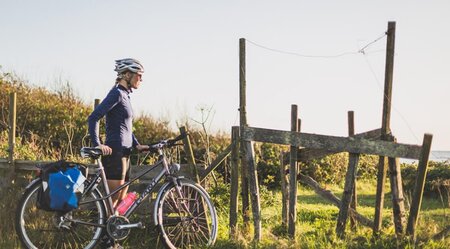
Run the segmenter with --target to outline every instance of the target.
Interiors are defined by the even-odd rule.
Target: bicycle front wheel
[[[171,184],[167,185],[160,193],[156,201],[156,205],[155,220],[157,221],[160,232],[164,242],[169,248],[199,248],[213,245],[216,239],[218,226],[216,212],[213,204],[207,192],[199,185],[186,179],[178,179],[178,185]]]
[[[39,179],[27,188],[18,205],[15,222],[16,231],[24,247],[32,249],[59,248],[94,248],[100,238],[103,229],[101,226],[104,222],[106,218],[106,214],[104,206],[101,201],[92,202],[81,205],[76,209],[64,214],[57,212],[51,212],[38,209],[36,205],[37,197],[38,193],[42,187],[42,183]],[[100,193],[94,190],[84,196],[81,201],[96,199],[100,198]]]

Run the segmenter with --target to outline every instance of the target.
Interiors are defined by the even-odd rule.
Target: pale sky
[[[231,126],[238,125],[239,89],[238,52],[239,37],[274,50],[268,50],[247,42],[247,103],[249,125],[256,127],[290,130],[290,104],[298,104],[303,132],[341,136],[347,136],[347,111],[355,110],[355,128],[358,133],[381,127],[381,119],[384,79],[386,36],[368,47],[365,54],[359,53],[333,58],[315,58],[292,55],[332,56],[347,52],[355,52],[384,34],[389,20],[397,22],[391,127],[399,142],[410,144],[421,144],[425,132],[434,134],[432,150],[450,150],[450,69],[450,1],[391,0],[387,1],[302,1],[232,0],[150,1],[85,0],[69,1],[0,1],[0,63],[3,71],[13,71],[33,84],[54,89],[58,80],[69,81],[77,94],[90,104],[97,98],[104,98],[115,81],[114,59],[134,57],[142,61],[146,69],[141,88],[132,93],[132,103],[136,113],[147,113],[157,118],[170,119],[172,127],[184,117],[200,120],[199,107],[212,107],[214,114],[211,125],[212,129],[230,132]]]

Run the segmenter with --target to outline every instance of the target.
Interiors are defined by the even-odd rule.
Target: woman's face
[[[135,73],[133,74],[132,75],[131,81],[130,84],[131,82],[131,87],[135,89],[138,89],[142,80],[142,75],[140,74]]]

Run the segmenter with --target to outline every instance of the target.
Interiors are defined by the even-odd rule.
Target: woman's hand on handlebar
[[[101,149],[103,155],[110,155],[112,154],[112,150],[109,146],[101,144],[95,148]]]
[[[151,148],[147,145],[137,145],[136,148],[139,152],[143,151],[147,151]]]

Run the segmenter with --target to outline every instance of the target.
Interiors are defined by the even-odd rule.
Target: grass
[[[347,228],[347,236],[343,239],[339,239],[335,233],[336,220],[339,209],[318,196],[311,190],[300,187],[298,193],[297,223],[295,239],[289,239],[285,229],[281,224],[281,193],[268,191],[264,188],[261,189],[262,209],[261,213],[262,221],[262,240],[257,244],[252,241],[253,228],[243,229],[241,220],[237,238],[232,240],[228,238],[228,198],[226,186],[222,186],[220,190],[214,189],[210,192],[216,204],[219,215],[219,233],[217,241],[213,248],[331,248],[335,249],[344,248],[450,248],[450,237],[443,241],[434,241],[429,238],[450,224],[450,210],[448,206],[444,208],[442,203],[437,199],[427,198],[423,200],[417,231],[417,240],[415,244],[405,239],[397,239],[394,232],[392,218],[391,201],[389,193],[385,196],[385,208],[383,214],[383,226],[382,235],[377,239],[373,239],[371,229],[359,225],[354,232]],[[30,180],[22,177],[12,187],[1,190],[0,203],[1,210],[0,215],[1,222],[0,229],[0,248],[20,248],[13,226],[13,216],[11,210],[15,210],[15,205],[20,195],[20,189]],[[163,248],[157,236],[157,233],[151,225],[150,216],[143,220],[147,225],[146,230],[132,230],[131,234],[123,243],[126,248]],[[358,183],[358,212],[370,219],[374,218],[375,188],[375,182]],[[338,186],[328,186],[326,187],[339,197],[343,189]]]

